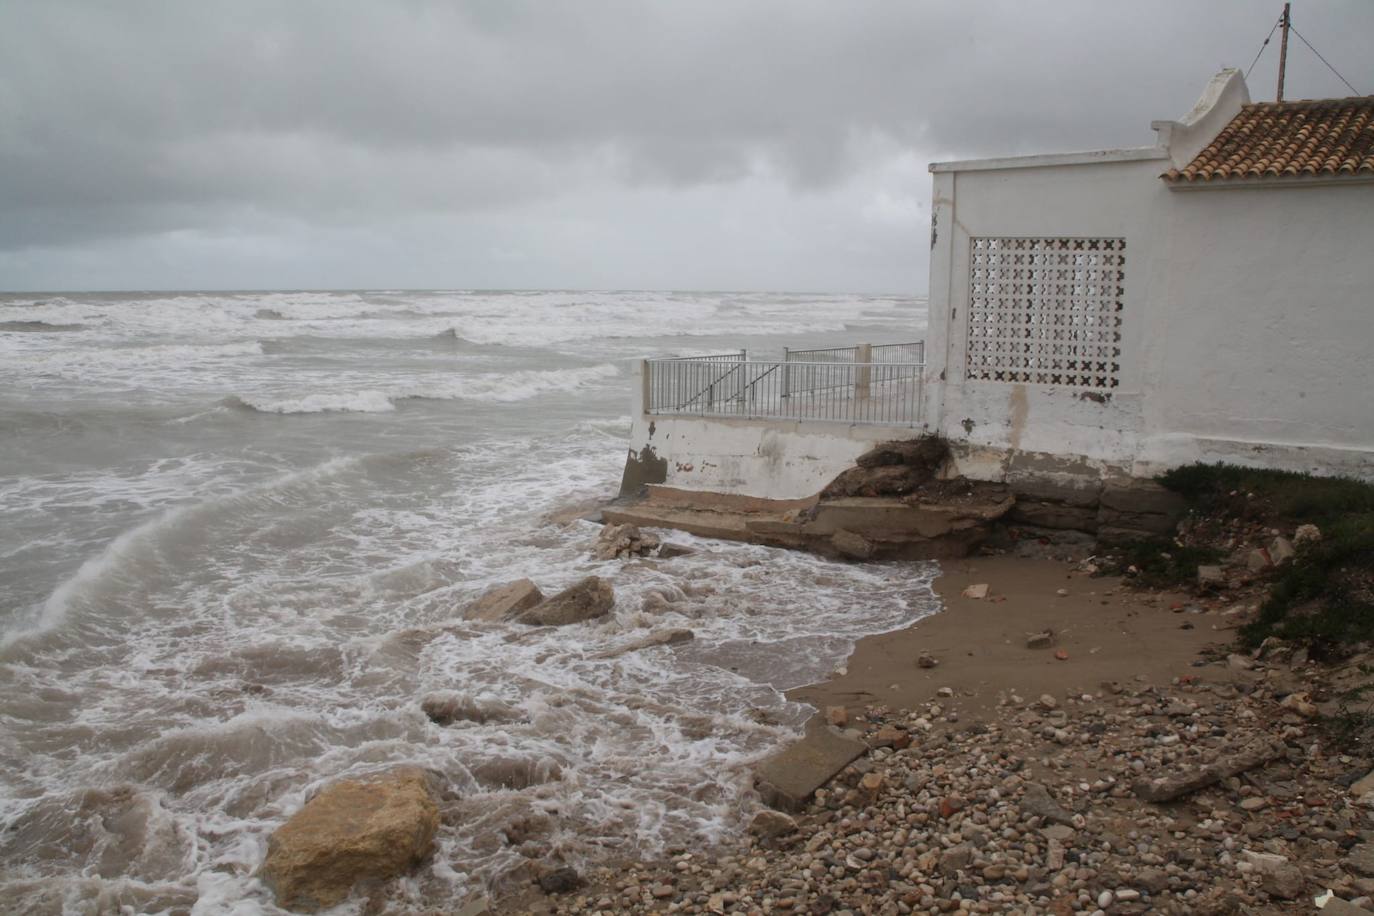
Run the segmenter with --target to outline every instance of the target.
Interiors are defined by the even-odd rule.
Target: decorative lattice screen
[[[1112,389],[1119,384],[1124,277],[1124,238],[971,238],[970,243],[970,299],[966,361],[968,379]]]

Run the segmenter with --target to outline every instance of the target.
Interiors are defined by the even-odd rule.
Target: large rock
[[[336,905],[346,899],[357,884],[376,885],[402,875],[419,865],[431,854],[440,816],[429,774],[417,768],[404,767],[367,780],[342,780],[324,788],[269,838],[267,858],[258,874],[273,892],[280,907],[301,911],[312,911]]]
[[[516,616],[515,620],[523,624],[547,626],[562,626],[597,618],[609,613],[615,602],[614,592],[609,582],[599,577],[593,576],[584,579],[565,590]]]
[[[465,607],[462,613],[463,619],[491,622],[509,619],[528,609],[532,608],[544,600],[544,595],[532,581],[526,578],[489,590]]]
[[[847,558],[859,560],[866,560],[871,558],[875,551],[875,545],[865,537],[845,529],[840,529],[831,536],[831,543],[838,553]]]
[[[443,726],[465,721],[480,724],[517,721],[522,717],[519,710],[499,700],[491,699],[479,699],[456,693],[444,692],[431,694],[421,700],[421,708],[425,715],[436,724]]]

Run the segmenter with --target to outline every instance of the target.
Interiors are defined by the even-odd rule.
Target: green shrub
[[[1280,568],[1268,598],[1261,607],[1259,617],[1241,631],[1242,639],[1254,646],[1270,635],[1309,644],[1321,655],[1339,655],[1343,646],[1374,638],[1374,511],[1342,518],[1323,529],[1322,540],[1302,546],[1293,562]]]
[[[1122,568],[1133,566],[1139,571],[1133,580],[1137,584],[1151,588],[1174,588],[1188,585],[1197,581],[1197,566],[1215,563],[1225,555],[1222,551],[1214,548],[1197,546],[1182,546],[1168,539],[1161,538],[1127,543],[1118,548]]]
[[[1227,515],[1275,527],[1289,528],[1310,523],[1320,527],[1322,539],[1300,546],[1295,559],[1274,571],[1273,586],[1256,620],[1241,629],[1241,641],[1255,646],[1271,635],[1308,645],[1318,655],[1337,656],[1354,643],[1374,639],[1374,485],[1351,479],[1221,465],[1194,464],[1162,474],[1158,482],[1184,496],[1193,510],[1206,515]]]
[[[1157,478],[1161,484],[1185,497],[1193,508],[1204,513],[1222,512],[1244,518],[1276,524],[1330,524],[1353,513],[1374,512],[1374,486],[1354,479],[1338,477],[1319,477],[1304,473],[1247,468],[1225,464],[1212,465],[1194,464],[1169,471]]]

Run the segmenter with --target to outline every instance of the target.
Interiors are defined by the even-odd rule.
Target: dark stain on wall
[[[667,473],[667,459],[658,457],[651,446],[646,445],[638,454],[632,449],[628,452],[621,483],[620,497],[638,495],[647,485],[665,482]]]

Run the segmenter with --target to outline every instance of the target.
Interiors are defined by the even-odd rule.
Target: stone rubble
[[[593,551],[594,558],[603,560],[625,559],[653,554],[663,545],[657,535],[643,532],[639,527],[631,524],[607,524],[601,529]]]
[[[944,717],[958,700],[942,699],[909,711],[870,706],[847,717],[848,734],[860,731],[871,751],[847,766],[791,818],[764,810],[745,839],[715,850],[670,850],[666,860],[595,869],[583,894],[547,898],[552,913],[904,914],[908,913],[1181,914],[1317,912],[1311,899],[1330,888],[1345,912],[1374,910],[1374,818],[1371,761],[1330,750],[1312,721],[1281,703],[1311,668],[1270,667],[1267,659],[1238,672],[1223,661],[1166,685],[1111,682],[1027,700],[1006,696],[982,723],[950,725]],[[1136,788],[1159,784],[1178,790],[1169,802],[1141,799]]]

